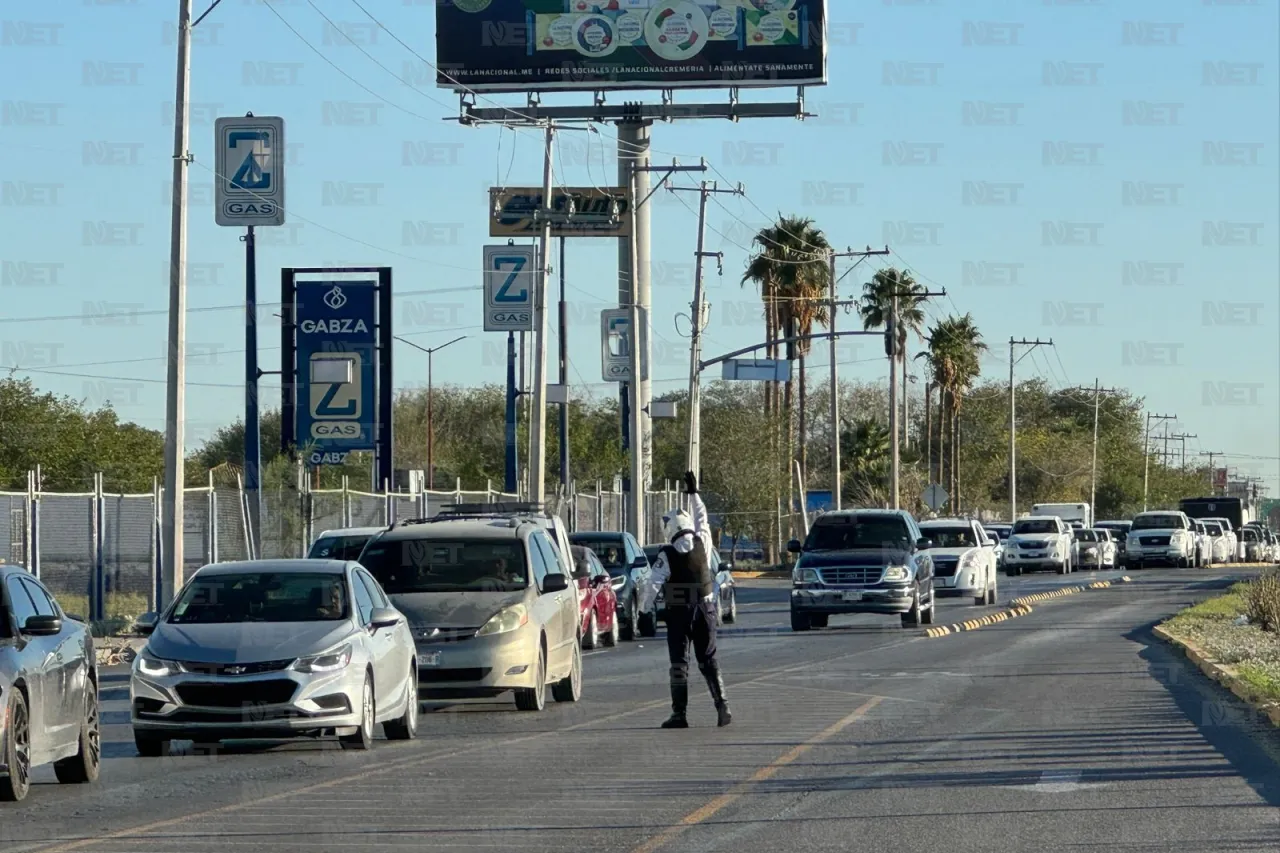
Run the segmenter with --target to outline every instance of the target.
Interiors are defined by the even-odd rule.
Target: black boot
[[[663,729],[688,728],[686,713],[688,701],[688,688],[687,681],[678,683],[673,679],[670,686],[672,701],[672,715],[660,725]]]
[[[718,666],[713,665],[704,670],[704,675],[707,681],[717,712],[717,726],[722,727],[729,725],[733,718],[725,694],[724,682]]]

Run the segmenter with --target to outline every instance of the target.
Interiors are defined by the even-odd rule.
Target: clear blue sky
[[[986,376],[1006,376],[1008,337],[1053,338],[1057,346],[1022,359],[1017,372],[1063,385],[1124,386],[1144,396],[1153,411],[1176,414],[1192,448],[1240,454],[1230,463],[1277,486],[1280,422],[1277,118],[1277,11],[1275,2],[959,0],[831,2],[830,84],[807,93],[822,121],[691,122],[654,128],[655,161],[708,159],[709,178],[746,185],[747,199],[724,197],[710,206],[708,246],[724,252],[724,278],[711,271],[708,352],[720,352],[759,340],[758,302],[738,285],[751,233],[778,211],[811,215],[838,246],[892,245],[894,262],[950,296],[933,301],[931,316],[972,311],[994,352]],[[259,0],[225,0],[199,28],[194,49],[190,245],[188,444],[193,447],[241,408],[243,273],[238,230],[215,227],[209,198],[213,115],[283,115],[295,157],[288,174],[289,227],[260,231],[259,274],[265,299],[276,300],[279,267],[352,263],[394,265],[399,331],[426,345],[470,334],[435,363],[438,382],[502,382],[504,337],[480,331],[480,265],[490,184],[538,184],[542,149],[537,133],[458,127],[455,97],[427,83],[400,80],[418,60],[345,0],[274,0],[295,35]],[[99,402],[107,397],[129,419],[162,429],[175,0],[49,0],[4,10],[0,65],[6,111],[0,137],[5,187],[0,255],[10,273],[0,294],[0,364],[22,367],[42,387]],[[690,301],[696,195],[656,199],[653,234],[655,367],[658,391],[680,386],[687,371],[686,326],[673,319]],[[616,246],[611,240],[576,240],[568,248],[572,381],[601,394],[597,312],[616,297]],[[612,129],[565,135],[556,180],[578,185],[616,182]],[[434,58],[434,5],[384,2],[368,5],[388,28],[428,59]],[[873,381],[887,371],[876,344],[841,346],[842,375]],[[371,128],[325,125],[325,102],[377,104]],[[457,236],[454,245],[404,245],[405,220],[431,222],[430,233]],[[426,356],[398,344],[398,384],[421,384]],[[430,141],[448,166],[404,166],[404,143]],[[104,302],[138,312],[123,325],[92,324],[77,318]],[[369,206],[339,206],[325,182],[360,183]],[[278,367],[278,325],[263,327],[263,368]],[[345,27],[385,69],[330,30],[317,9]],[[844,281],[850,297],[875,266],[868,263]],[[1047,85],[1046,76],[1090,82],[1080,86]],[[815,378],[826,371],[825,347],[813,359]],[[976,126],[978,114],[1016,124]],[[126,245],[85,245],[108,235]]]

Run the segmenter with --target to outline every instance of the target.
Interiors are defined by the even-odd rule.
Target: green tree
[[[895,352],[901,372],[901,405],[906,409],[908,392],[907,359],[909,337],[913,334],[920,340],[926,317],[923,310],[927,289],[915,281],[909,271],[890,267],[876,272],[870,281],[864,283],[857,309],[865,331],[886,328],[893,311],[893,299],[897,295],[897,314],[898,324],[895,331]],[[907,429],[907,419],[903,417],[901,429],[905,437]]]

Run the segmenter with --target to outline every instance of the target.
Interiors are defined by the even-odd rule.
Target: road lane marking
[[[848,715],[804,742],[794,747],[754,773],[748,779],[733,786],[729,791],[714,798],[676,823],[633,850],[632,853],[651,853],[667,845],[689,829],[704,822],[743,797],[757,783],[768,780],[816,746],[832,738],[862,718],[888,697],[874,696]]]

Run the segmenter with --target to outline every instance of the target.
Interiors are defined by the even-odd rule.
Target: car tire
[[[602,642],[604,647],[610,648],[614,647],[618,644],[620,637],[620,618],[615,609],[611,623],[611,627],[609,632],[602,635]]]
[[[919,589],[914,592],[911,608],[908,612],[901,614],[901,623],[903,628],[911,628],[918,627],[921,623],[921,611]]]
[[[809,614],[809,620],[811,627],[815,628],[824,629],[828,627],[830,614]]]
[[[552,692],[554,699],[558,702],[571,703],[580,701],[582,694],[582,661],[581,650],[575,645],[573,649],[570,674],[552,686]]]
[[[726,624],[732,624],[736,623],[737,616],[736,607],[736,592],[731,590],[730,593],[730,602],[728,611],[725,612],[723,622]]]
[[[583,649],[594,649],[598,647],[600,639],[600,634],[597,614],[593,608],[590,615],[590,619],[587,632],[581,637],[581,645]]]
[[[641,613],[638,618],[639,632],[640,636],[646,638],[651,638],[656,636],[657,630],[657,622],[656,613]]]
[[[927,609],[921,609],[920,622],[923,625],[930,625],[934,623],[936,614],[936,597],[931,593],[930,603]]]
[[[172,739],[152,734],[139,732],[135,729],[134,736],[135,747],[140,757],[153,758],[168,756]]]
[[[98,698],[96,684],[91,680],[86,680],[85,709],[81,725],[78,743],[78,750],[75,755],[54,763],[55,775],[59,782],[65,784],[82,784],[95,781],[99,778],[101,755],[101,735]]]
[[[622,619],[622,623],[620,627],[620,636],[623,641],[635,641],[638,623],[638,608],[636,600],[633,595],[629,600],[626,617]]]
[[[370,750],[373,745],[373,735],[376,719],[376,707],[373,680],[371,674],[366,673],[362,690],[361,703],[362,712],[361,722],[355,734],[339,736],[340,745],[343,749],[356,750]]]
[[[30,787],[31,728],[29,710],[22,692],[12,688],[7,710],[8,724],[3,744],[4,762],[9,768],[8,774],[0,778],[0,801],[21,802],[28,794]]]
[[[525,711],[542,711],[545,707],[546,652],[544,647],[540,649],[536,665],[534,687],[530,688],[520,688],[515,690],[515,703],[518,710]]]
[[[801,613],[791,610],[790,617],[791,628],[793,632],[801,632],[810,630],[812,626],[812,618],[807,614]]]
[[[416,661],[412,666],[408,690],[409,694],[409,701],[402,716],[395,720],[388,721],[383,724],[383,731],[388,740],[413,740],[416,736],[420,710],[420,703],[418,695],[418,675]]]

